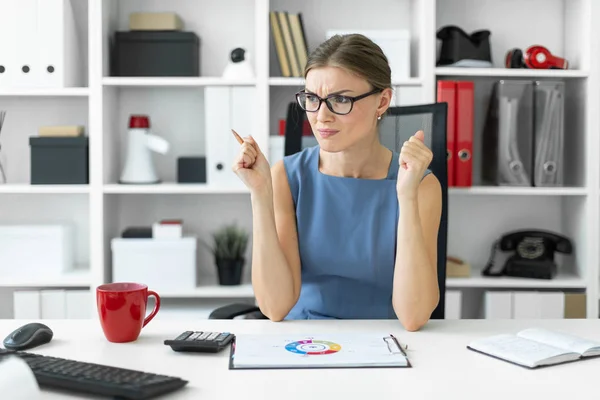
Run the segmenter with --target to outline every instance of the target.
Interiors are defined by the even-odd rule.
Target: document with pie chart
[[[307,368],[329,368],[412,367],[404,349],[396,337],[389,334],[334,334],[303,335],[285,334],[237,334],[232,349],[229,369]]]

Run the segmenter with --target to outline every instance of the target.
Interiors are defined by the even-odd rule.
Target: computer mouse
[[[29,323],[17,329],[10,334],[4,339],[3,343],[6,349],[15,350],[20,351],[36,347],[50,342],[53,336],[53,331],[47,326],[41,323]]]

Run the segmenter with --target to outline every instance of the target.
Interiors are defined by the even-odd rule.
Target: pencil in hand
[[[240,136],[235,130],[231,129],[231,130],[239,144],[243,144],[244,142],[244,141]]]

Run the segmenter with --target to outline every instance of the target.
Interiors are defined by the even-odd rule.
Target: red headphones
[[[566,59],[554,55],[546,48],[539,45],[533,45],[526,49],[524,53],[519,49],[515,48],[508,51],[505,58],[505,68],[520,68],[543,69],[568,69],[569,63]]]

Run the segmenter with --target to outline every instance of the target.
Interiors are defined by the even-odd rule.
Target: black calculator
[[[174,351],[181,352],[207,352],[214,353],[218,352],[229,345],[234,338],[234,335],[228,332],[185,331],[174,339],[170,340],[165,340],[163,344],[170,346]]]

